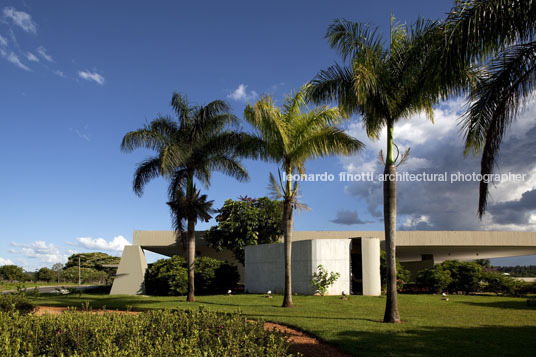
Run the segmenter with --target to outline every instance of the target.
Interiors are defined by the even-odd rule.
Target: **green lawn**
[[[1,282],[0,285],[0,292],[2,291],[11,290],[15,290],[19,287],[23,288],[27,288],[31,289],[31,288],[39,286],[74,286],[79,284],[71,283],[65,283],[43,282],[38,282],[16,283],[9,283]]]
[[[399,300],[403,324],[381,324],[385,301],[383,297],[352,296],[345,301],[337,297],[297,296],[293,299],[297,307],[293,309],[281,309],[282,296],[274,296],[271,300],[258,294],[227,296],[200,296],[197,303],[186,303],[184,297],[155,297],[98,295],[66,296],[41,296],[36,303],[41,305],[66,306],[78,306],[84,301],[89,301],[93,308],[103,307],[124,309],[129,305],[135,310],[158,308],[190,308],[202,305],[209,309],[227,312],[241,311],[248,317],[278,322],[297,327],[353,355],[369,355],[452,356],[456,355],[475,356],[521,356],[532,355],[536,349],[536,307],[527,307],[526,299],[488,296],[450,296],[450,301],[442,301],[439,295],[400,295]]]

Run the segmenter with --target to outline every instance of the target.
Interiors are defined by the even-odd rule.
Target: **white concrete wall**
[[[339,295],[343,291],[350,293],[350,259],[351,239],[331,239],[329,240],[306,240],[292,243],[292,278],[293,292],[300,294],[314,294],[314,289],[311,284],[312,274],[321,263],[328,272],[340,272],[340,278],[329,288],[327,294],[334,294]],[[279,243],[245,247],[245,290],[251,293],[265,293],[270,290],[274,293],[284,293],[284,245]]]

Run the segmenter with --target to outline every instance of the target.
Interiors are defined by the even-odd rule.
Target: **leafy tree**
[[[37,273],[37,280],[49,282],[54,280],[55,278],[56,280],[57,275],[54,271],[46,267],[42,267]]]
[[[68,259],[67,263],[65,264],[65,268],[78,267],[78,260],[80,257],[80,266],[84,268],[88,268],[100,270],[104,269],[103,265],[112,264],[119,264],[121,258],[116,256],[112,256],[108,254],[100,252],[93,252],[91,253],[79,253],[71,255]]]
[[[144,187],[151,179],[162,176],[170,181],[168,192],[174,225],[178,239],[184,238],[186,228],[187,251],[188,261],[188,294],[187,301],[191,302],[195,301],[194,284],[195,274],[195,225],[198,220],[209,218],[209,212],[202,213],[193,206],[200,204],[206,206],[207,202],[201,202],[194,197],[202,198],[194,184],[195,178],[208,187],[212,171],[219,171],[240,180],[248,179],[247,173],[238,160],[239,156],[246,155],[251,146],[246,145],[248,135],[230,130],[229,126],[238,123],[238,118],[230,113],[230,106],[219,99],[204,106],[191,106],[184,95],[174,93],[171,100],[171,105],[177,117],[177,122],[166,116],[158,117],[142,128],[128,133],[124,136],[121,146],[122,150],[129,152],[135,149],[144,148],[156,151],[157,155],[149,158],[139,164],[134,177],[133,188],[136,194],[142,195]]]
[[[217,226],[213,226],[205,233],[205,238],[209,245],[220,251],[225,248],[231,250],[237,260],[244,264],[245,254],[245,247],[249,245],[266,244],[277,242],[283,233],[281,224],[282,220],[282,206],[280,201],[270,199],[266,197],[262,197],[258,199],[247,198],[235,201],[230,199],[226,200],[222,208],[218,210],[218,214],[216,217]]]
[[[387,295],[384,322],[400,322],[397,300],[396,243],[396,166],[401,164],[409,153],[409,150],[397,160],[399,156],[394,140],[394,126],[400,120],[422,111],[433,121],[433,106],[441,97],[460,90],[461,83],[466,84],[470,79],[470,65],[461,65],[458,72],[451,71],[448,76],[438,70],[438,59],[441,58],[442,50],[438,44],[444,42],[444,28],[436,22],[419,20],[412,27],[396,23],[391,16],[390,40],[386,45],[377,29],[366,24],[356,23],[341,19],[334,22],[328,29],[326,36],[331,47],[335,49],[346,63],[342,65],[337,64],[319,73],[313,80],[308,95],[317,102],[337,101],[340,109],[347,115],[359,114],[368,135],[371,139],[378,139],[382,130],[386,128],[387,144],[385,161],[383,193],[384,201],[384,222],[387,252]]]
[[[449,75],[458,71],[459,66],[475,63],[481,64],[479,80],[472,90],[468,101],[470,106],[465,115],[463,126],[466,142],[466,155],[472,151],[475,154],[482,152],[481,165],[481,174],[488,174],[493,171],[503,138],[512,122],[516,119],[524,101],[532,94],[536,86],[536,3],[531,0],[472,0],[456,2],[447,19],[445,40],[437,45],[444,49],[441,72]],[[482,217],[486,208],[488,193],[488,182],[480,181],[478,213]]]
[[[63,270],[64,266],[62,263],[56,263],[52,266],[52,270],[56,273],[57,282],[61,281],[60,280],[61,271]]]
[[[14,265],[3,265],[5,266],[0,266],[0,279],[10,281],[24,281],[25,279],[25,275],[23,270],[21,267]]]
[[[297,201],[298,193],[298,183],[293,184],[289,176],[305,173],[305,164],[307,160],[338,154],[349,155],[358,151],[363,148],[363,144],[358,140],[347,135],[343,130],[336,127],[344,118],[338,109],[322,106],[312,109],[307,108],[305,98],[306,86],[299,91],[286,97],[282,108],[276,107],[271,97],[267,96],[262,98],[254,105],[248,105],[244,112],[245,119],[255,128],[258,134],[257,143],[261,153],[261,158],[278,163],[285,176],[285,183],[279,176],[279,182],[270,174],[271,187],[275,198],[283,200],[283,226],[285,261],[285,282],[283,307],[293,307],[292,296],[291,269],[291,251],[293,216],[293,210],[300,205]]]

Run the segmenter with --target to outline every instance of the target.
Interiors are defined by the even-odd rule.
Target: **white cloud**
[[[524,182],[502,182],[490,187],[489,211],[483,220],[479,220],[476,214],[478,199],[478,182],[399,182],[397,192],[398,214],[400,228],[406,229],[465,230],[485,229],[508,230],[534,230],[536,221],[532,215],[536,210],[533,201],[528,200],[529,193],[536,188],[536,152],[533,139],[536,129],[534,118],[536,114],[536,100],[529,100],[524,110],[519,116],[505,136],[495,173],[527,174]],[[458,99],[444,103],[434,108],[435,124],[430,123],[423,115],[412,116],[409,121],[401,120],[395,127],[395,140],[401,151],[411,146],[411,152],[408,161],[397,169],[397,172],[422,173],[480,173],[480,156],[463,158],[464,145],[463,138],[459,131],[459,119],[464,109],[464,100]],[[371,171],[379,175],[384,169],[377,158],[379,150],[385,150],[386,138],[384,129],[379,141],[370,141],[360,123],[353,122],[349,127],[349,133],[367,144],[366,150],[358,155],[340,159],[345,169],[352,174]],[[345,192],[364,201],[370,214],[380,222],[382,202],[382,186],[380,182],[349,182],[345,187]]]
[[[32,21],[31,15],[25,12],[16,10],[12,7],[5,7],[3,10],[4,17],[11,19],[13,23],[21,28],[25,31],[36,34],[37,30],[37,26],[36,23]]]
[[[29,52],[27,52],[27,56],[26,56],[29,61],[34,62],[40,62],[39,58],[34,55],[33,53]]]
[[[9,259],[5,259],[1,257],[0,258],[0,266],[5,265],[11,265],[15,263]]]
[[[111,241],[107,241],[102,238],[81,237],[75,239],[78,241],[79,245],[87,249],[96,250],[118,251],[117,252],[123,251],[124,245],[130,245],[130,242],[126,240],[123,236],[120,235],[115,237]]]
[[[22,69],[27,71],[31,71],[30,68],[23,64],[15,53],[11,52],[10,52],[8,56],[4,51],[1,51],[2,56],[6,58],[6,60],[17,66]]]
[[[105,81],[104,77],[103,77],[99,74],[95,72],[91,72],[88,70],[84,71],[79,71],[78,73],[79,77],[89,81],[94,81],[100,85],[103,85]]]
[[[39,55],[47,61],[49,62],[53,62],[53,58],[47,52],[46,48],[42,46],[41,46],[36,49],[38,50],[36,50]]]
[[[67,255],[61,253],[59,249],[52,243],[48,244],[46,242],[38,240],[30,244],[21,244],[13,242],[12,241],[11,245],[19,249],[13,250],[14,254],[22,255],[27,258],[36,259],[43,263],[52,263],[63,262],[67,260]]]
[[[65,76],[64,72],[63,72],[59,70],[55,70],[53,73],[62,78],[65,78]]]
[[[248,86],[244,84],[239,84],[238,88],[231,92],[227,97],[237,101],[242,101],[246,102],[251,100],[255,100],[258,96],[258,94],[254,91],[250,91],[248,94],[247,88]]]
[[[8,43],[7,38],[4,37],[0,35],[0,46],[5,47],[6,47]]]

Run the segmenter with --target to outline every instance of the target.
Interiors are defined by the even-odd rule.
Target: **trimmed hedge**
[[[27,314],[33,312],[35,309],[35,305],[22,294],[0,294],[0,312],[13,312],[17,311],[21,314]]]
[[[68,311],[57,316],[46,314],[42,316],[29,315],[23,316],[18,313],[8,313],[0,312],[0,340],[7,342],[0,344],[0,356],[58,356],[62,355],[69,356],[286,356],[289,345],[282,333],[264,330],[263,321],[247,321],[245,317],[238,314],[223,314],[200,309],[195,311],[172,311],[168,310],[150,311],[136,315],[115,313],[93,314],[89,312]]]
[[[171,258],[158,260],[147,269],[145,276],[145,285],[146,293],[150,295],[186,295],[188,286],[187,269],[187,264],[185,258],[181,256],[172,256]],[[237,268],[229,262],[222,261],[207,257],[200,257],[195,259],[195,293],[199,295],[210,294],[222,294],[235,287],[238,282],[240,277]]]

